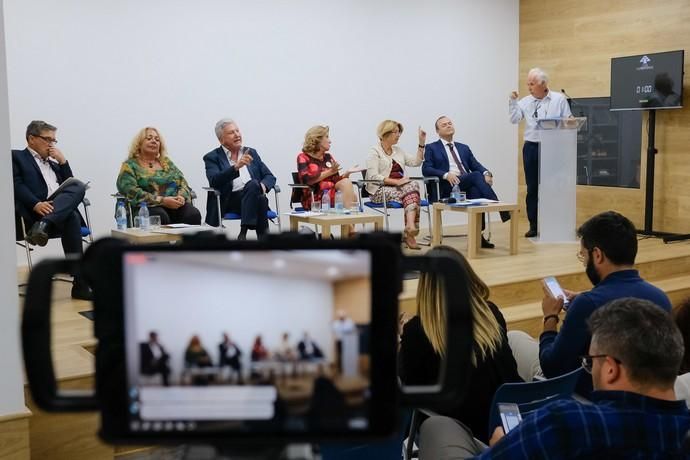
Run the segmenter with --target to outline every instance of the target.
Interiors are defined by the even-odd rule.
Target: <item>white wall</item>
[[[129,356],[138,356],[138,344],[147,341],[150,330],[157,331],[161,343],[171,356],[172,377],[176,378],[183,367],[184,353],[191,337],[196,334],[216,364],[218,360],[218,345],[221,341],[223,332],[227,332],[242,350],[245,369],[249,368],[251,349],[255,336],[261,333],[264,345],[271,353],[279,347],[282,333],[287,331],[295,348],[305,330],[331,359],[333,341],[331,324],[334,314],[333,285],[330,280],[323,280],[276,276],[269,273],[245,273],[236,270],[186,265],[183,270],[172,263],[128,265],[128,279],[133,283],[128,292],[126,314]],[[181,276],[195,281],[183,289],[155,288],[168,285]],[[128,361],[129,375],[138,375],[138,361]]]
[[[12,223],[13,207],[13,196],[11,167],[0,168],[0,209],[7,218],[8,224],[0,226],[0,259],[8,262],[0,265],[0,351],[0,416],[8,414],[17,414],[25,411],[23,389],[23,377],[20,361],[21,357],[19,339],[19,315],[16,266],[12,263],[6,263],[14,260],[14,229]],[[7,165],[9,166],[9,121],[7,83],[7,66],[5,56],[6,45],[3,24],[4,7],[0,2],[0,149],[8,153]]]
[[[453,118],[458,129],[457,140],[468,143],[483,164],[494,172],[498,196],[506,200],[517,199],[516,128],[507,119],[507,94],[517,85],[518,55],[518,0],[431,0],[354,0],[331,2],[312,0],[277,1],[201,0],[197,2],[178,0],[62,1],[8,0],[6,6],[11,134],[12,147],[24,148],[24,129],[31,119],[43,119],[58,126],[58,139],[77,176],[92,181],[91,198],[97,235],[107,234],[112,226],[114,182],[132,136],[144,125],[158,126],[167,140],[170,154],[196,191],[207,185],[201,156],[217,145],[212,129],[218,118],[229,116],[237,119],[247,144],[256,148],[286,190],[306,130],[314,124],[330,124],[334,155],[343,165],[364,164],[368,148],[376,142],[375,127],[380,120],[393,117],[406,127],[400,146],[413,152],[417,146],[416,127],[421,124],[435,141],[434,120],[443,113]],[[464,216],[448,216],[446,223],[461,222]],[[289,193],[282,194],[282,209],[287,210]],[[394,215],[392,222],[400,229],[402,217]],[[205,214],[205,196],[197,204]],[[54,254],[60,254],[59,244],[52,244]]]

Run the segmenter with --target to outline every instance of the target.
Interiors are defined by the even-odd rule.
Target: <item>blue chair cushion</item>
[[[87,227],[81,227],[80,230],[81,237],[86,237],[90,235],[91,233],[90,229]]]
[[[421,200],[420,202],[420,206],[423,207],[428,207],[430,205],[428,201],[426,200]]]
[[[387,202],[387,208],[392,209],[402,209],[403,207],[402,203],[391,201],[392,202]],[[365,205],[371,208],[384,208],[383,203],[377,203],[370,201],[366,201]]]
[[[237,213],[231,213],[233,212],[229,213],[226,213],[223,217],[224,220],[237,220],[241,219],[241,215]],[[267,212],[267,218],[270,220],[274,219],[278,216],[276,212],[269,209]]]

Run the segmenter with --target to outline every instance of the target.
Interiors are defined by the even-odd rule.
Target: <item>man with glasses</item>
[[[498,200],[497,196],[493,189],[493,174],[477,160],[468,146],[453,140],[455,129],[452,120],[446,116],[440,116],[435,123],[435,128],[440,140],[425,145],[424,159],[422,170],[423,175],[429,177],[437,177],[441,179],[439,185],[440,197],[436,197],[436,188],[433,183],[426,185],[432,202],[442,198],[448,198],[453,187],[457,185],[461,191],[466,193],[467,198],[472,199],[483,198],[493,200]],[[494,248],[494,244],[490,243],[482,234],[481,243],[482,248]],[[510,220],[510,213],[504,211],[500,213],[503,222]],[[485,220],[483,216],[482,223],[482,231],[485,227]]]
[[[57,148],[56,127],[43,121],[31,121],[26,130],[27,149],[21,150],[12,150],[12,157],[15,203],[15,210],[24,221],[29,229],[25,236],[26,241],[32,245],[45,246],[51,237],[61,236],[64,254],[80,257],[83,253],[81,232],[82,220],[77,208],[84,198],[86,187],[82,182],[73,178],[73,173],[63,153]],[[71,294],[74,299],[91,300],[91,291],[79,276],[75,276]]]
[[[537,129],[537,120],[545,118],[566,118],[572,116],[568,102],[563,94],[549,90],[548,85],[548,75],[539,68],[533,68],[527,74],[527,84],[530,95],[518,100],[518,92],[514,91],[510,94],[509,105],[510,120],[514,125],[525,119],[523,154],[523,165],[527,190],[526,195],[526,207],[530,228],[524,237],[536,237],[538,232],[538,197],[539,175],[539,133]]]
[[[569,302],[560,332],[558,326],[564,302],[564,298],[554,298],[548,288],[544,286],[544,297],[542,301],[543,319],[543,329],[538,344],[523,332],[511,331],[509,335],[519,368],[534,368],[533,362],[538,360],[544,375],[549,378],[564,374],[580,366],[580,356],[586,353],[591,341],[585,322],[601,306],[613,300],[625,297],[633,297],[650,301],[667,311],[671,312],[671,303],[663,291],[642,279],[634,266],[638,246],[636,230],[631,221],[617,212],[608,211],[590,218],[576,231],[581,242],[578,257],[585,266],[585,273],[594,286],[590,291],[576,292],[564,289]],[[578,390],[584,394],[592,390],[587,381],[581,381]]]
[[[688,458],[683,453],[682,442],[690,427],[690,414],[684,401],[676,401],[674,384],[685,351],[682,336],[669,314],[649,301],[631,298],[623,298],[611,302],[595,311],[587,321],[592,339],[587,355],[581,358],[583,367],[590,373],[595,392],[591,395],[591,404],[569,399],[554,401],[526,415],[518,426],[506,434],[501,427],[496,427],[488,447],[473,438],[471,434],[454,420],[446,417],[432,417],[421,425],[419,459],[459,459],[472,458],[511,459],[630,458]]]

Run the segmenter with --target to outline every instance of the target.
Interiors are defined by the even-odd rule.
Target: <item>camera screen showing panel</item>
[[[370,385],[368,360],[371,313],[371,261],[369,252],[360,250],[267,250],[263,251],[167,252],[128,252],[124,257],[124,281],[127,371],[130,429],[139,432],[218,432],[232,430],[251,432],[330,432],[363,431],[369,428]]]

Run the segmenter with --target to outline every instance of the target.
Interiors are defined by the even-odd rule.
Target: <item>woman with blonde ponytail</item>
[[[490,434],[487,430],[491,402],[496,389],[504,382],[521,382],[513,355],[508,344],[506,323],[498,307],[489,300],[489,288],[476,274],[462,254],[449,246],[439,246],[426,253],[430,256],[445,256],[456,260],[463,268],[467,276],[473,322],[473,374],[469,375],[470,385],[465,400],[454,405],[442,414],[456,418],[469,427],[478,439],[487,442]],[[446,354],[446,309],[444,279],[433,273],[423,272],[420,276],[417,291],[417,315],[405,323],[402,329],[399,357],[399,372],[402,382],[407,385],[430,385],[438,382],[441,363]]]

